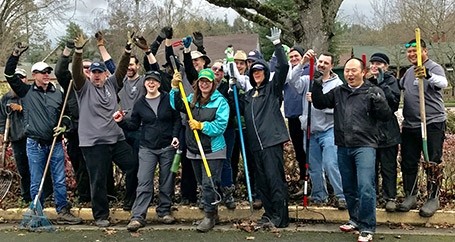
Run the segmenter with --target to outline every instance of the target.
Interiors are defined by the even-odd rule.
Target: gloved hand
[[[318,82],[320,84],[322,84],[323,73],[318,70],[315,70],[314,73],[313,77],[313,81]]]
[[[281,33],[281,29],[280,29],[276,27],[272,27],[271,29],[270,27],[271,35],[269,36],[267,35],[266,37],[275,45],[279,44],[281,42],[280,39]]]
[[[203,126],[203,122],[200,122],[194,119],[192,119],[188,121],[189,125],[192,130],[202,130],[204,125]]]
[[[88,41],[88,39],[85,39],[82,33],[78,35],[74,40],[74,42],[76,50],[80,50],[84,48],[84,47]]]
[[[23,108],[20,104],[14,103],[10,103],[9,105],[12,111],[15,111],[22,112]]]
[[[380,85],[384,80],[384,73],[382,69],[380,68],[378,68],[377,84]]]
[[[229,85],[230,89],[234,90],[233,89],[234,85],[235,86],[237,90],[238,91],[243,90],[242,86],[241,85],[235,78],[231,78],[229,81]]]
[[[133,38],[133,40],[134,44],[144,51],[146,51],[150,50],[146,40],[143,36],[137,36]]]
[[[427,68],[424,66],[415,66],[414,69],[415,77],[420,79],[427,79],[431,78],[431,74],[429,72],[428,68]]]
[[[188,37],[184,37],[182,40],[183,44],[185,48],[189,48],[192,42],[193,41],[191,36],[186,36]]]
[[[179,83],[182,82],[182,78],[180,72],[179,73],[178,71],[174,73],[173,78],[171,82],[172,89],[173,88],[179,88]]]
[[[14,47],[13,51],[13,55],[16,56],[20,56],[30,47],[24,43],[20,42],[17,42]]]
[[[234,62],[234,50],[232,46],[228,46],[230,47],[227,47],[224,53],[226,54],[226,59],[228,63],[233,62]]]
[[[375,91],[374,91],[371,87],[368,91],[369,98],[371,101],[376,103],[379,102],[383,101],[386,98],[382,96],[381,95],[380,93]]]
[[[70,49],[74,49],[75,48],[75,44],[73,39],[68,39],[66,42],[66,47]]]
[[[132,34],[129,30],[127,33],[127,42],[125,46],[125,49],[129,51],[132,49],[132,45],[134,42],[133,37],[134,39],[134,34],[136,33],[132,32]]]
[[[99,31],[95,33],[95,37],[97,41],[97,46],[104,46],[105,44],[104,34],[100,31]]]
[[[54,127],[53,131],[54,131],[53,137],[56,137],[64,133],[65,133],[66,129],[66,126],[63,126],[59,127]]]
[[[203,52],[200,50],[204,50],[203,43],[203,34],[201,32],[195,31],[197,32],[193,32],[193,36],[194,38],[193,42],[196,46],[198,51]],[[205,54],[204,52],[203,54]]]
[[[167,27],[163,27],[158,35],[164,39],[172,39],[173,35],[173,28],[169,26],[165,26]]]

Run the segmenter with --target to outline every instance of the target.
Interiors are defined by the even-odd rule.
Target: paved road
[[[43,242],[64,241],[68,242],[72,241],[83,242],[87,241],[94,242],[117,241],[207,241],[211,242],[220,241],[281,241],[285,242],[292,241],[306,241],[310,242],[319,241],[356,241],[357,236],[353,234],[349,234],[338,232],[336,224],[327,224],[305,225],[301,227],[296,227],[294,223],[288,228],[277,233],[273,233],[268,231],[261,231],[249,233],[235,229],[230,225],[217,226],[215,230],[205,234],[199,233],[194,230],[194,226],[180,224],[171,226],[155,225],[149,225],[138,233],[130,233],[125,230],[125,225],[117,226],[107,229],[98,229],[93,226],[89,226],[85,225],[60,228],[56,232],[50,233],[32,233],[16,230],[14,225],[4,225],[0,226],[0,241],[36,241]],[[431,241],[451,242],[455,241],[455,228],[447,229],[423,228],[391,229],[386,226],[380,226],[375,237],[375,241],[419,242],[424,241],[433,242]]]

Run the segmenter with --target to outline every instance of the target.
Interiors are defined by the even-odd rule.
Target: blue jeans
[[[33,200],[38,193],[38,192],[50,150],[51,145],[40,143],[28,137],[26,146],[29,164],[31,179],[30,193]],[[53,182],[54,194],[54,198],[56,206],[56,211],[60,212],[63,208],[67,206],[67,195],[66,184],[64,152],[61,141],[57,141],[54,148],[50,161],[49,169],[50,169]],[[44,202],[44,196],[40,195],[40,201],[42,205]]]
[[[233,185],[233,176],[231,163],[231,159],[234,147],[236,133],[234,128],[227,128],[224,133],[223,135],[225,139],[227,151],[226,152],[226,159],[224,160],[223,161],[221,173],[221,187],[229,187]]]
[[[338,163],[342,179],[343,189],[345,196],[348,210],[350,218],[350,222],[358,227],[360,232],[365,232],[374,233],[376,228],[376,201],[375,178],[375,162],[376,152],[375,148],[367,147],[348,148],[342,147],[338,147]]]
[[[325,131],[312,133],[310,137],[309,154],[309,168],[312,185],[311,196],[312,200],[319,201],[327,201],[328,195],[325,178],[325,172],[334,190],[335,196],[339,199],[345,199],[343,192],[340,172],[339,170],[337,158],[337,147],[334,142],[334,129],[331,128]]]

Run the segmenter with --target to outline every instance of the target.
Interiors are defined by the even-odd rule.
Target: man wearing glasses
[[[77,224],[83,221],[71,214],[70,206],[67,200],[64,159],[64,153],[61,141],[61,129],[56,129],[62,107],[64,95],[50,80],[50,75],[53,69],[46,62],[38,62],[33,65],[31,69],[34,82],[31,86],[20,80],[19,76],[14,74],[20,55],[29,48],[21,43],[17,43],[12,54],[8,60],[5,69],[5,76],[9,84],[18,97],[21,98],[24,111],[25,134],[27,138],[26,145],[31,178],[30,193],[32,199],[37,195],[40,184],[48,156],[51,155],[50,164],[50,169],[52,177],[54,190],[54,198],[58,215],[57,219],[57,223],[64,224]],[[54,136],[58,136],[60,142],[56,142],[52,154],[49,154]],[[42,205],[45,197],[41,196],[40,201]]]
[[[402,141],[401,150],[402,160],[401,167],[403,178],[403,185],[406,196],[404,201],[397,207],[397,211],[406,212],[416,207],[417,200],[418,168],[421,155],[422,147],[421,122],[419,104],[419,91],[418,87],[419,79],[423,78],[427,133],[428,151],[429,162],[424,162],[424,167],[427,174],[427,193],[428,199],[419,211],[420,216],[427,217],[431,217],[439,208],[439,190],[443,174],[442,159],[441,161],[444,137],[444,133],[446,128],[446,118],[445,109],[442,96],[442,90],[447,87],[448,83],[444,70],[441,66],[429,58],[425,42],[421,40],[422,67],[417,66],[417,55],[416,40],[414,39],[406,43],[406,55],[409,61],[413,66],[407,70],[400,80],[400,87],[403,91],[404,99],[403,113],[404,119],[402,123]]]

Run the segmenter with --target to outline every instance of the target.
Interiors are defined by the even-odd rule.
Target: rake
[[[10,188],[12,184],[13,178],[13,174],[10,170],[4,169],[6,165],[6,152],[8,144],[9,129],[11,124],[11,120],[10,113],[11,115],[11,110],[8,111],[8,105],[7,108],[7,115],[3,139],[2,155],[1,159],[3,161],[1,162],[2,166],[0,169],[0,202],[4,199]]]

